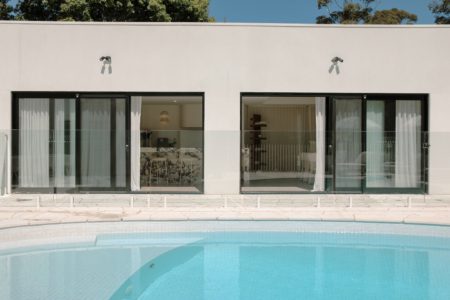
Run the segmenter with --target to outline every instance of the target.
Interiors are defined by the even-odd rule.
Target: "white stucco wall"
[[[205,92],[205,194],[239,194],[239,158],[240,92],[344,93],[424,93],[430,95],[430,126],[431,138],[430,161],[430,194],[450,194],[450,26],[365,26],[244,25],[236,24],[119,24],[0,22],[0,128],[8,130],[11,125],[11,91],[108,91],[131,92]],[[331,58],[337,55],[344,59],[340,75],[328,73]],[[112,59],[112,74],[102,74],[99,59],[101,55],[110,55]]]

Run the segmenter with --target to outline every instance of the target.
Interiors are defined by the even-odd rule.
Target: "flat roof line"
[[[69,26],[90,26],[94,25],[99,26],[171,26],[176,27],[180,26],[187,27],[265,27],[278,28],[282,27],[289,28],[356,28],[400,28],[415,29],[417,28],[450,29],[450,25],[425,24],[405,25],[377,25],[355,24],[341,25],[343,24],[312,24],[290,23],[230,23],[208,22],[78,22],[56,21],[0,21],[0,25],[41,25],[62,26],[60,25]]]

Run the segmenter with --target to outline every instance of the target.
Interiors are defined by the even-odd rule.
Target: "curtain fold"
[[[325,187],[325,158],[326,160],[325,151],[325,142],[326,144],[325,135],[325,119],[326,107],[325,103],[326,99],[323,97],[315,97],[315,119],[316,127],[315,131],[316,135],[316,165],[313,191],[319,192],[324,191]]]
[[[81,172],[81,185],[84,187],[111,187],[111,106],[110,99],[81,99],[81,152],[80,156]]]
[[[385,110],[384,101],[367,101],[367,116],[366,120],[367,128],[367,138],[366,173],[366,183],[367,187],[385,187],[387,183],[387,180],[385,180],[384,163],[385,148],[384,145],[384,134]]]
[[[56,99],[54,106],[54,122],[55,126],[54,135],[54,163],[54,178],[56,187],[65,187],[65,174],[64,170],[65,164],[64,137],[65,131],[64,133],[65,123],[64,125],[65,118],[65,114],[64,99]]]
[[[75,187],[75,125],[75,99],[55,99],[54,108],[54,128],[53,137],[53,162],[54,184],[55,187]]]
[[[408,100],[396,100],[396,123],[395,154],[395,187],[402,188],[414,188],[420,186],[420,175],[421,147],[420,143],[421,139],[421,105],[420,101]]]
[[[361,141],[361,122],[362,108],[360,100],[350,99],[343,99],[336,101],[335,109],[336,119],[335,137],[336,141],[336,161],[335,165],[336,183],[336,187],[341,188],[359,188],[361,185],[361,166],[362,162]]]
[[[0,133],[0,195],[2,195],[6,194],[7,182],[7,156],[8,142],[8,138],[6,134]]]
[[[45,187],[49,187],[49,125],[49,99],[40,98],[36,99],[22,98],[19,102],[19,126],[20,130],[19,137],[19,185],[22,187],[35,187],[40,188]]]
[[[140,148],[141,144],[140,139],[141,133],[140,129],[141,121],[141,117],[142,97],[138,96],[132,96],[131,99],[131,151],[130,155],[131,173],[131,191],[140,191]]]
[[[115,138],[115,144],[116,149],[115,153],[116,167],[116,187],[127,187],[126,176],[126,167],[127,169],[126,160],[126,146],[127,142],[126,137],[126,99],[116,99],[116,113]]]

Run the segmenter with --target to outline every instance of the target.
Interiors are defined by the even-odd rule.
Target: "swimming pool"
[[[0,299],[168,299],[421,299],[450,299],[450,228],[443,226],[338,222],[243,222],[144,222],[52,225],[17,228],[5,230],[0,233],[11,241],[0,248]]]

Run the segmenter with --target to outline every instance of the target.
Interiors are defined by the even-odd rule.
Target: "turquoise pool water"
[[[304,299],[450,299],[450,236],[435,236],[349,232],[334,230],[337,232],[187,232],[112,234],[98,235],[94,244],[89,242],[48,247],[24,248],[0,252],[0,299],[110,299],[114,300],[131,299]]]

